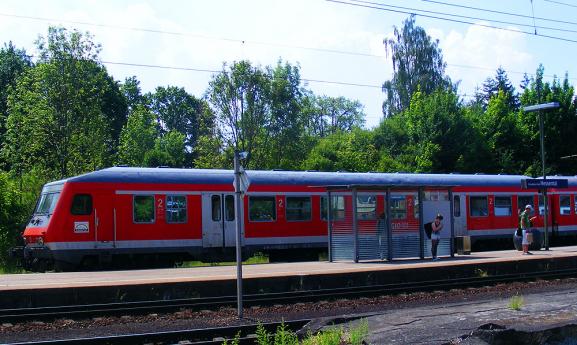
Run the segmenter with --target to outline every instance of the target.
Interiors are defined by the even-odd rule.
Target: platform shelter
[[[399,186],[349,185],[347,186],[327,186],[328,196],[327,201],[328,205],[322,205],[323,211],[328,207],[327,217],[329,240],[329,261],[363,261],[409,259],[424,259],[431,256],[431,241],[425,233],[424,224],[433,221],[438,213],[442,214],[444,226],[438,248],[438,256],[454,256],[454,232],[452,187],[442,186]]]

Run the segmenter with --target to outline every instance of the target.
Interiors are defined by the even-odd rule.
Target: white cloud
[[[531,72],[534,68],[534,58],[526,49],[525,35],[517,32],[491,29],[478,26],[470,26],[464,34],[451,29],[447,35],[439,34],[440,44],[447,65],[447,72],[454,81],[461,81],[461,91],[470,95],[476,86],[481,84],[488,77],[493,77],[497,68],[500,66],[504,68],[516,88],[522,76],[519,72]]]

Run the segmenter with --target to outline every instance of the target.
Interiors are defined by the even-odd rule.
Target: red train
[[[115,167],[45,184],[34,213],[23,234],[25,246],[12,249],[12,254],[20,258],[25,269],[40,271],[52,268],[67,270],[85,267],[122,267],[134,264],[142,266],[170,266],[180,261],[193,259],[220,260],[234,257],[235,225],[233,171],[215,170]],[[537,190],[521,189],[521,182],[526,176],[437,174],[409,174],[266,171],[248,171],[251,183],[244,199],[244,213],[243,254],[266,251],[272,259],[293,254],[302,259],[311,259],[327,248],[327,187],[337,185],[398,186],[446,186],[452,188],[452,201],[448,193],[432,188],[423,190],[423,202],[443,200],[451,204],[455,236],[469,235],[473,241],[503,238],[510,240],[518,224],[518,210],[529,203],[542,212],[544,205]],[[577,233],[577,177],[568,177],[569,188],[550,191],[551,228],[554,235]],[[391,223],[393,231],[409,224],[418,225],[417,193],[401,193],[391,197]],[[385,211],[385,198],[382,193],[366,191],[358,196],[357,210],[364,222],[377,222],[377,216]]]

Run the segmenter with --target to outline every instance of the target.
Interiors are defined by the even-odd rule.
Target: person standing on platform
[[[437,256],[437,250],[440,239],[440,233],[443,228],[443,222],[442,224],[443,216],[439,213],[436,217],[432,224],[431,245],[432,243],[431,250],[432,258],[434,261],[438,261],[439,259]]]
[[[520,226],[522,230],[522,241],[523,255],[530,255],[529,248],[530,243],[528,239],[528,234],[530,230],[531,224],[529,217],[533,209],[532,205],[529,204],[525,206],[525,210],[521,213],[520,222]]]
[[[385,237],[387,236],[386,231],[387,226],[386,215],[385,213],[381,213],[378,220],[377,225],[378,248],[379,253],[379,257],[382,261],[384,258],[385,250],[384,250],[386,243],[387,238]]]

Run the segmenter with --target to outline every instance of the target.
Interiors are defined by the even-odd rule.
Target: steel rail
[[[188,344],[203,345],[222,344],[224,339],[228,339],[229,342],[236,337],[238,340],[238,344],[254,344],[256,332],[259,324],[249,324],[236,326],[182,330],[144,333],[136,334],[114,335],[68,339],[44,340],[14,343],[9,345],[61,345],[78,344],[82,345],[101,344],[113,345],[120,344],[144,344],[148,343],[157,344],[162,344],[166,343],[173,344],[181,342]],[[281,325],[285,329],[297,333],[311,322],[310,318],[309,319],[295,320],[260,324],[269,334],[274,334]]]
[[[432,280],[420,282],[399,283],[313,290],[245,295],[243,303],[247,306],[266,305],[299,302],[309,302],[327,299],[347,298],[366,296],[424,291],[445,290],[459,288],[493,285],[510,282],[543,279],[563,278],[577,276],[577,268],[549,271],[541,271],[526,273],[515,273],[491,276]],[[80,305],[13,309],[0,309],[0,323],[19,322],[26,320],[44,321],[62,318],[88,318],[98,316],[133,315],[142,315],[155,312],[169,312],[188,308],[193,309],[199,309],[203,308],[212,309],[222,306],[234,306],[236,302],[236,296],[223,296],[219,297],[211,297],[184,299],[125,302],[102,304]]]

